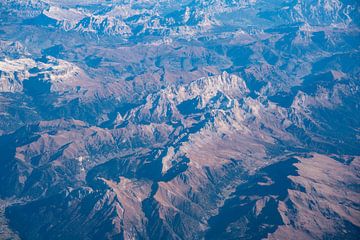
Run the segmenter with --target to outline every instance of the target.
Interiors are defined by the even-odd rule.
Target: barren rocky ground
[[[360,180],[359,170],[360,148],[360,67],[359,2],[349,0],[294,1],[232,0],[180,0],[55,1],[49,0],[0,0],[0,239],[290,239],[357,239],[360,234]]]

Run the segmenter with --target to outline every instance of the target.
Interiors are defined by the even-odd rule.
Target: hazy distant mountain
[[[360,234],[360,179],[359,175],[360,147],[360,46],[359,5],[358,1],[332,0],[310,1],[215,0],[105,1],[0,0],[0,239],[357,239]]]

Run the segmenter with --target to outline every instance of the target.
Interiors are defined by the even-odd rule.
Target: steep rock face
[[[274,10],[267,12],[263,12],[261,16],[268,18],[279,18],[289,23],[300,22],[305,22],[310,25],[319,26],[323,26],[327,25],[332,24],[346,25],[352,22],[351,18],[349,15],[356,12],[353,8],[354,6],[352,1],[347,1],[347,2],[336,0],[326,0],[320,1],[314,0],[316,1],[295,1],[284,3],[276,2],[272,1],[278,8]]]
[[[120,35],[125,37],[131,34],[131,30],[122,19],[115,15],[111,13],[107,15],[93,15],[89,13],[89,12],[82,8],[72,8],[57,6],[51,6],[47,9],[43,10],[43,16],[54,21],[55,24],[66,31],[77,31],[85,33],[105,34],[112,35]]]
[[[240,98],[246,94],[248,90],[244,81],[236,76],[223,73],[224,74],[214,77],[210,77],[197,80],[184,87],[174,87],[172,86],[163,90],[158,94],[150,95],[146,100],[145,106],[139,108],[139,110],[135,109],[134,112],[129,115],[134,115],[137,120],[144,121],[165,121],[174,118],[173,121],[178,120],[181,115],[185,115],[203,111],[207,108],[211,108],[211,105],[218,101],[217,97],[221,97],[220,94],[227,94],[231,97],[236,97]]]
[[[12,139],[8,146],[16,146],[6,160],[19,170],[17,179],[12,182],[6,182],[4,191],[9,184],[16,185],[15,192],[3,192],[5,196],[16,194],[34,197],[33,202],[9,210],[8,215],[12,219],[23,218],[33,206],[51,200],[54,193],[62,189],[63,193],[54,204],[55,208],[65,210],[65,206],[71,206],[61,216],[62,221],[66,222],[68,218],[77,219],[73,226],[67,226],[76,236],[95,235],[99,234],[111,238],[120,235],[127,239],[134,237],[153,238],[157,236],[179,239],[186,237],[202,238],[208,227],[212,228],[211,216],[216,215],[219,207],[223,205],[230,192],[242,181],[244,176],[256,174],[259,170],[284,158],[282,149],[315,148],[312,132],[306,132],[305,136],[309,139],[304,147],[303,136],[288,130],[295,125],[304,124],[307,119],[312,119],[316,105],[316,101],[294,101],[290,111],[266,99],[254,99],[248,96],[249,90],[242,78],[225,72],[220,75],[200,79],[179,87],[170,86],[153,95],[148,96],[143,104],[128,111],[124,114],[119,113],[108,129],[91,126],[79,121],[42,122],[25,135],[33,137],[26,141],[12,145],[19,137],[14,133],[3,140]],[[40,234],[34,226],[22,232],[44,240],[55,232],[61,235],[60,229],[52,228]],[[284,221],[281,219],[259,233],[262,237],[274,232]],[[272,212],[275,201],[264,195],[264,199],[255,204],[259,207],[269,204]],[[68,196],[84,189],[88,189],[75,203]],[[108,220],[97,223],[99,230],[93,233],[93,220],[101,217]],[[331,109],[339,103],[331,97],[332,104],[321,106]],[[84,215],[76,210],[89,207],[88,213]],[[44,210],[48,214],[56,214],[45,206]],[[44,179],[51,180],[51,185],[46,185]],[[303,125],[303,129],[309,129],[309,125]],[[4,174],[6,181],[12,178]],[[55,219],[49,219],[45,226]],[[132,186],[129,192],[126,186]],[[75,142],[71,139],[82,139]],[[17,228],[23,228],[15,224]]]
[[[356,155],[358,154],[357,145],[358,138],[357,121],[360,112],[358,104],[356,102],[359,97],[359,89],[356,83],[347,83],[335,80],[334,85],[327,88],[318,85],[314,91],[306,93],[299,91],[293,101],[289,112],[289,116],[294,125],[288,130],[299,137],[304,133],[311,138],[315,144],[339,153],[340,154],[350,153]],[[338,118],[342,114],[344,114],[343,122],[339,122]],[[310,140],[302,137],[302,142],[306,144]],[[327,132],[326,137],[323,137],[325,132]]]
[[[78,22],[74,29],[77,31],[86,32],[91,32],[99,34],[120,35],[125,36],[125,37],[131,34],[131,30],[129,26],[127,26],[124,22],[119,19],[109,17],[105,18],[101,17],[87,17]]]
[[[354,238],[359,232],[357,195],[360,115],[359,104],[359,14],[357,1],[261,1],[257,0],[111,1],[17,1],[0,1],[0,40],[0,221],[0,238],[17,238],[16,231],[25,239],[230,239],[240,237],[246,239],[283,238],[297,236],[304,238]]]
[[[351,23],[351,19],[349,15],[351,11],[353,11],[352,7],[341,1],[335,0],[325,0],[323,1],[312,1],[308,2],[298,1],[293,9],[294,9],[300,18],[300,19],[313,25],[319,25],[338,24],[342,24],[346,25]]]
[[[232,126],[246,111],[240,108],[237,98],[242,98],[248,91],[244,82],[238,77],[225,73],[219,76],[201,79],[191,83],[183,88],[178,89],[170,87],[147,101],[144,105],[129,112],[122,120],[129,122],[126,126],[111,130],[102,130],[77,121],[72,122],[42,122],[32,135],[37,138],[27,143],[19,143],[14,150],[13,160],[7,159],[17,166],[24,163],[27,167],[27,174],[18,174],[22,181],[18,183],[22,187],[18,191],[25,195],[42,197],[46,200],[51,193],[47,189],[77,188],[86,173],[89,184],[103,182],[116,194],[120,187],[117,182],[122,172],[108,173],[114,167],[106,167],[98,173],[96,179],[89,176],[86,172],[98,162],[105,162],[105,167],[109,164],[104,160],[114,157],[118,148],[124,148],[124,144],[116,144],[113,139],[126,129],[132,126],[143,135],[141,125],[149,117],[140,113],[157,113],[161,118],[150,118],[151,122],[163,122],[169,124],[168,129],[174,132],[174,142],[168,140],[164,148],[147,157],[140,153],[132,157],[125,157],[124,160],[130,172],[122,176],[132,177],[131,171],[140,178],[150,179],[154,180],[152,194],[148,193],[145,198],[141,200],[141,209],[137,209],[135,215],[126,220],[115,203],[101,204],[103,210],[107,204],[111,205],[115,215],[121,222],[128,221],[129,226],[134,223],[136,229],[148,229],[144,233],[136,233],[143,236],[154,236],[160,232],[164,237],[189,236],[195,232],[198,226],[205,230],[206,220],[201,220],[215,211],[217,203],[224,193],[218,192],[217,187],[233,181],[229,175],[220,185],[214,181],[218,178],[223,178],[232,171],[237,171],[241,164],[231,159],[243,159],[242,152],[247,149],[255,154],[255,147],[261,147],[260,143],[253,145],[246,143],[242,149],[238,149],[237,144],[242,144],[233,142],[238,134],[242,134],[247,139],[240,124]],[[179,104],[199,96],[203,105],[199,105],[200,112],[195,114],[203,115],[203,120],[194,120],[189,117],[192,113],[181,114],[177,109]],[[170,129],[168,115],[163,114],[163,104],[170,106],[171,111],[176,112],[184,126],[176,127],[176,131]],[[129,136],[130,147],[134,149],[136,141],[146,139],[146,135],[139,136]],[[210,144],[223,148],[215,157],[211,152],[205,153]],[[243,112],[234,114],[232,122],[220,111],[232,112],[233,110]],[[179,229],[175,231],[168,225],[170,220],[179,222]],[[129,211],[131,198],[123,199],[122,205]],[[123,232],[125,228],[113,227],[111,232],[118,233]],[[55,205],[59,208],[68,201],[66,197]],[[44,179],[51,179],[52,185],[44,185]],[[37,237],[45,237],[53,231],[58,231],[53,229]],[[95,187],[102,191],[101,198],[108,195],[102,188]],[[25,205],[23,209],[25,213],[33,205]],[[259,160],[265,153],[265,148],[258,156]],[[20,212],[10,213],[15,219]],[[229,169],[226,165],[237,166],[233,170]],[[213,114],[208,120],[204,117],[209,113]],[[159,131],[165,131],[164,126],[159,125]],[[144,175],[144,171],[152,171],[149,176]],[[155,129],[150,125],[149,132],[153,133]],[[96,152],[101,152],[101,159],[96,156]],[[163,99],[154,103],[153,98]],[[150,144],[159,143],[155,138]],[[65,171],[60,179],[59,171]],[[84,141],[71,141],[80,138]],[[70,176],[78,177],[70,180]],[[206,157],[201,153],[210,154]],[[193,227],[188,229],[190,222]],[[163,94],[173,92],[178,94]],[[209,205],[215,207],[209,210]],[[228,133],[230,137],[223,137]],[[207,189],[214,189],[210,193]],[[144,219],[149,219],[147,224]],[[56,133],[51,129],[57,129]],[[87,198],[93,198],[91,194]],[[260,114],[257,108],[256,113]],[[249,156],[249,160],[254,158]]]
[[[190,38],[199,33],[204,33],[208,30],[215,29],[225,23],[230,22],[225,18],[219,18],[219,15],[232,13],[241,10],[259,6],[263,7],[259,13],[259,17],[284,24],[290,24],[304,22],[312,26],[327,26],[331,24],[343,27],[353,23],[358,24],[356,20],[357,13],[355,1],[343,2],[336,0],[315,1],[315,0],[310,2],[296,1],[290,2],[262,1],[184,1],[174,4],[179,10],[168,11],[171,7],[169,1],[161,1],[157,4],[150,2],[139,2],[138,5],[143,7],[135,7],[133,2],[125,2],[102,4],[91,9],[85,7],[83,3],[78,5],[69,3],[60,3],[55,6],[41,1],[33,1],[27,5],[23,3],[21,4],[16,1],[7,4],[13,7],[15,12],[15,6],[21,9],[30,9],[30,6],[34,9],[32,13],[28,13],[30,16],[40,12],[42,13],[29,22],[32,24],[44,24],[46,21],[51,26],[60,28],[66,31],[72,30],[87,33],[92,33],[100,35],[115,35],[127,38],[134,36],[143,36],[149,34],[153,35],[176,36],[186,36]],[[99,6],[103,6],[102,10]]]
[[[264,105],[250,98],[245,97],[249,92],[244,81],[236,76],[223,73],[222,75],[200,79],[180,88],[170,87],[157,94],[148,97],[145,104],[131,111],[121,122],[135,122],[139,124],[147,124],[147,122],[157,122],[177,125],[180,124],[178,134],[174,142],[170,141],[161,157],[163,180],[156,185],[158,190],[153,197],[152,205],[157,206],[151,211],[152,222],[156,222],[151,233],[153,237],[160,232],[165,236],[169,234],[173,237],[182,236],[188,232],[192,234],[197,227],[203,229],[207,226],[205,222],[199,223],[193,220],[211,215],[214,209],[209,209],[208,205],[216,207],[217,203],[223,193],[219,192],[215,195],[219,186],[214,179],[221,178],[224,185],[232,178],[231,167],[236,171],[240,171],[240,166],[248,171],[253,171],[263,165],[267,150],[264,144],[272,145],[276,143],[275,139],[258,131],[261,126],[273,135],[278,133],[281,138],[288,137],[285,130],[288,123],[284,122],[286,111],[272,104]],[[167,226],[166,221],[178,221],[179,230],[174,230]],[[279,119],[275,121],[274,115],[278,115]],[[187,210],[180,211],[185,205]],[[186,113],[180,110],[187,109]],[[180,106],[187,104],[186,108]],[[156,216],[161,216],[159,221]]]
[[[1,91],[4,92],[19,92],[23,90],[22,84],[22,80],[28,78],[30,74],[27,70],[31,68],[35,67],[35,62],[31,59],[17,59],[19,60],[12,61],[6,60],[0,63],[1,85]]]
[[[11,56],[15,58],[19,58],[30,55],[27,51],[25,47],[19,42],[6,41],[0,40],[0,56],[2,59],[8,57],[6,56]]]
[[[42,61],[38,61],[28,58],[23,58],[11,60],[6,59],[0,62],[1,83],[0,88],[2,92],[18,92],[27,91],[29,95],[33,95],[45,93],[49,93],[50,91],[63,93],[69,91],[76,91],[76,87],[90,88],[91,83],[85,73],[80,68],[73,64],[62,60],[50,57]]]

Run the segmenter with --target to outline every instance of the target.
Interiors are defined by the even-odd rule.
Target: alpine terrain
[[[0,239],[22,240],[77,240],[136,239],[151,240],[168,239],[183,240],[278,239],[359,240],[360,233],[360,2],[356,0],[58,0],[0,0]]]

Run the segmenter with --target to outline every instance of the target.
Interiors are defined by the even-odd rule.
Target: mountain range
[[[280,1],[246,0],[180,0],[53,1],[49,0],[0,0],[0,181],[0,239],[273,239],[357,239],[360,233],[360,83],[360,51],[359,2],[350,0],[284,0]]]

